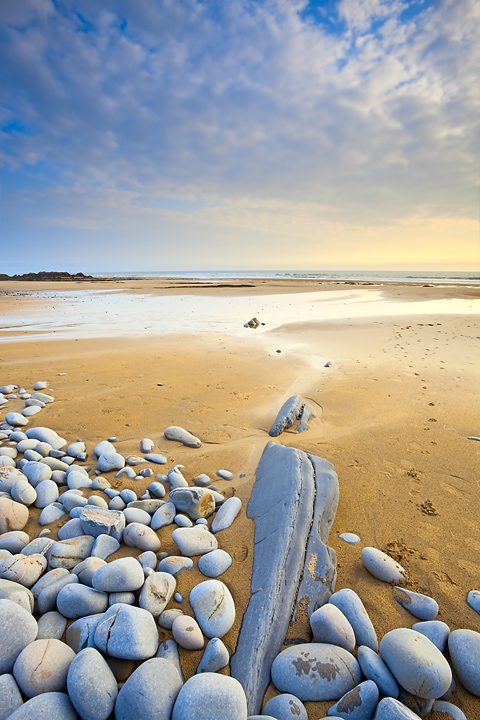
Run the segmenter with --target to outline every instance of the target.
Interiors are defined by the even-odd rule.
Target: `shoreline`
[[[287,430],[276,441],[328,460],[335,466],[340,482],[340,502],[328,542],[338,555],[337,589],[351,586],[360,595],[380,637],[393,627],[410,626],[417,620],[393,601],[391,587],[370,576],[360,562],[360,549],[368,544],[390,553],[408,569],[410,580],[406,587],[434,596],[441,608],[439,618],[455,629],[462,627],[480,630],[480,618],[465,603],[466,592],[478,586],[478,537],[480,444],[467,439],[479,433],[478,315],[408,315],[314,322],[300,318],[257,335],[251,330],[241,337],[205,332],[112,338],[57,339],[34,342],[25,337],[0,344],[2,384],[13,383],[30,387],[38,380],[49,379],[56,401],[31,420],[30,426],[47,425],[72,442],[81,436],[87,444],[90,459],[93,445],[112,434],[119,436],[121,453],[138,453],[139,439],[150,436],[168,459],[168,468],[182,462],[187,478],[225,468],[235,472],[234,481],[215,481],[222,491],[236,494],[244,502],[241,514],[219,542],[234,558],[234,565],[224,576],[241,616],[248,600],[253,546],[252,522],[244,516],[256,469],[274,418],[285,399],[296,393],[305,398],[316,414],[309,431],[299,434]],[[480,298],[480,289],[407,288],[400,286],[386,290],[393,302],[408,299],[413,309],[420,299]],[[199,451],[177,446],[162,439],[161,432],[169,425],[181,425],[205,442]],[[480,700],[460,688],[454,700],[470,718],[478,714]],[[186,677],[193,673],[201,655],[184,651],[180,657]],[[186,598],[199,573],[179,575],[179,589]],[[310,720],[320,717],[332,703],[306,703]],[[356,532],[363,542],[351,547],[338,538],[341,532]],[[233,653],[241,617],[224,641]],[[38,298],[17,296],[18,304],[39,304]],[[173,547],[168,534],[162,541],[162,551]],[[151,281],[151,295],[166,292]],[[237,288],[239,297],[248,297],[250,288]],[[325,356],[333,361],[329,368],[320,363]],[[225,293],[209,287],[223,301]]]

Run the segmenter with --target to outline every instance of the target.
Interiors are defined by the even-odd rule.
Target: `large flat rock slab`
[[[294,625],[301,612],[317,607],[327,600],[334,587],[336,572],[335,554],[325,546],[338,502],[338,481],[333,466],[325,460],[308,455],[302,451],[270,442],[266,447],[256,472],[256,480],[247,509],[247,516],[255,520],[254,555],[250,602],[244,615],[235,653],[230,660],[231,675],[240,681],[246,693],[249,714],[258,714],[270,679],[270,669],[283,644],[291,619]]]

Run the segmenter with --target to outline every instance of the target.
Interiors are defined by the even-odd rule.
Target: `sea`
[[[463,271],[396,271],[360,270],[327,270],[323,271],[301,270],[290,271],[286,270],[255,270],[215,270],[191,271],[187,270],[175,271],[166,270],[132,271],[123,270],[115,272],[91,272],[85,273],[97,277],[162,278],[197,280],[259,279],[302,279],[375,282],[384,281],[419,282],[449,284],[463,283],[472,284],[480,283],[480,272]]]

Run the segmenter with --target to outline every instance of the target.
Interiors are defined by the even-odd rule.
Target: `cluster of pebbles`
[[[212,488],[208,475],[199,475],[190,486],[178,464],[163,475],[147,468],[136,474],[136,464],[167,464],[150,439],[140,441],[141,456],[123,456],[115,450],[115,437],[95,446],[96,467],[89,470],[80,463],[87,460],[86,446],[79,440],[71,444],[47,427],[27,428],[30,416],[55,399],[44,392],[48,383],[37,383],[32,394],[13,386],[0,387],[0,406],[8,410],[9,399],[25,399],[23,413],[7,412],[0,428],[0,720],[35,720],[40,712],[50,719],[115,720],[191,720],[309,719],[303,702],[336,701],[326,714],[332,720],[404,720],[427,716],[432,710],[454,720],[466,720],[463,712],[450,701],[455,695],[455,678],[471,693],[480,697],[480,633],[467,629],[451,631],[445,623],[436,620],[439,605],[431,598],[400,587],[407,573],[399,564],[376,548],[364,547],[360,556],[369,573],[393,586],[394,598],[418,620],[412,627],[390,630],[380,642],[359,596],[351,589],[339,590],[309,616],[313,642],[288,646],[277,655],[271,666],[271,679],[280,694],[268,701],[261,715],[248,715],[248,700],[239,681],[218,671],[229,666],[230,655],[222,639],[235,622],[235,602],[227,586],[219,579],[233,562],[229,554],[218,547],[217,533],[231,526],[240,511],[242,502],[234,496],[228,499]],[[199,570],[207,579],[194,586],[189,595],[191,617],[169,602],[184,600],[176,590],[178,574],[193,568],[196,557]],[[116,490],[102,473],[116,472],[116,479],[153,477],[148,489],[139,499],[131,489]],[[204,652],[195,675],[184,681],[177,647]],[[160,530],[171,524],[179,555],[160,553]],[[199,448],[200,441],[178,426],[165,429],[165,437]],[[34,540],[25,531],[32,505],[40,510],[38,521],[44,528]],[[480,613],[480,591],[470,591],[468,603]],[[139,554],[108,560],[123,545]],[[65,519],[54,539],[48,526]],[[234,476],[222,469],[216,474],[227,481]],[[160,643],[159,627],[172,634]],[[348,533],[342,539],[353,544],[360,539]]]

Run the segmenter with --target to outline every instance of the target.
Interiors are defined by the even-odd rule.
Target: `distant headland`
[[[27,273],[16,275],[0,274],[0,281],[12,280],[15,281],[55,281],[59,280],[66,281],[94,280],[93,276],[84,274],[81,272],[74,274],[64,271],[41,271],[37,273]]]

